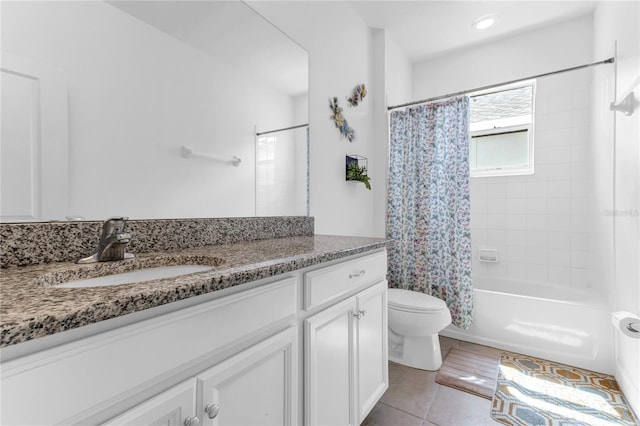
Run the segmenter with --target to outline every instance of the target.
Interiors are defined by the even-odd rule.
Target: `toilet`
[[[444,301],[432,296],[419,292],[404,289],[390,288],[388,294],[389,360],[397,363],[424,370],[438,370],[442,363],[438,332],[451,323],[451,315]]]

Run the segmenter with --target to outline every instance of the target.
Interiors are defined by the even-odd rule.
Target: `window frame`
[[[537,81],[533,79],[517,83],[505,85],[486,90],[474,92],[468,94],[469,99],[480,96],[507,91],[529,86],[532,88],[531,99],[531,119],[529,123],[516,124],[486,128],[479,130],[469,131],[469,143],[471,147],[473,137],[504,134],[526,130],[527,132],[527,143],[528,163],[525,165],[494,167],[490,168],[473,168],[469,167],[470,177],[513,176],[534,174],[535,169],[534,164],[534,134],[535,112],[536,87]]]

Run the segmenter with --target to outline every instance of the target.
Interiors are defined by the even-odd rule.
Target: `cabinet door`
[[[304,320],[305,349],[305,424],[309,426],[316,425],[356,425],[356,412],[354,408],[355,360],[355,317],[356,300],[352,297]]]
[[[297,353],[296,349],[297,336],[295,328],[290,328],[230,358],[197,376],[198,386],[202,396],[198,403],[197,411],[201,420],[201,425],[293,425],[297,416]]]
[[[357,323],[358,359],[357,365],[359,422],[363,421],[388,387],[388,356],[387,347],[388,343],[387,336],[387,282],[383,281],[357,295],[358,316]]]
[[[194,419],[196,410],[196,382],[194,378],[189,380],[171,388],[104,424],[110,426],[138,425],[171,426],[181,426],[187,424],[189,418]]]

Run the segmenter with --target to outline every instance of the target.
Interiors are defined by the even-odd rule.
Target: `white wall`
[[[589,173],[588,157],[590,140],[590,71],[579,71],[538,79],[535,110],[534,129],[535,171],[533,175],[519,176],[471,178],[472,247],[474,254],[473,276],[487,276],[582,287],[599,284],[591,281],[589,246],[592,216],[590,206],[592,195]],[[592,25],[591,16],[554,25],[424,62],[414,65],[414,98],[419,99],[511,80],[591,62]],[[500,260],[497,264],[479,263],[477,253],[478,248],[498,248]]]
[[[374,114],[374,102],[380,102],[372,85],[372,33],[348,3],[314,1],[296,2],[248,1],[249,5],[286,33],[309,52],[310,62],[310,157],[311,215],[315,217],[315,233],[320,234],[357,235],[369,236],[374,235],[374,190],[368,191],[363,184],[345,181],[345,154],[358,154],[369,158],[369,171],[372,186],[378,190],[384,183],[385,169],[380,169],[375,158],[375,140],[373,132]],[[330,118],[329,98],[337,96],[344,115],[356,134],[356,140],[352,143],[341,137]],[[362,83],[370,88],[367,96],[357,109],[348,107],[345,97],[349,96],[356,85]]]
[[[594,176],[597,182],[606,182],[596,186],[595,205],[597,232],[594,264],[599,265],[598,275],[606,285],[613,311],[627,311],[640,316],[640,185],[640,111],[636,110],[632,116],[627,117],[622,114],[609,111],[610,102],[621,99],[640,77],[640,32],[638,24],[640,6],[639,2],[599,2],[594,14],[594,59],[614,54],[614,45],[617,41],[617,52],[616,73],[598,70],[599,78],[594,79],[593,100],[594,141],[592,154]],[[617,333],[615,376],[636,414],[640,414],[640,342]],[[634,90],[636,99],[640,99],[640,89],[636,86]]]
[[[254,125],[271,128],[292,122],[293,102],[289,97],[251,83],[247,75],[188,46],[104,2],[3,2],[2,7],[2,49],[63,70],[69,82],[70,214],[98,220],[113,215],[126,215],[133,218],[244,216],[254,215]],[[225,157],[238,156],[244,161],[238,168],[205,160],[184,160],[178,153],[183,143],[197,150]],[[254,121],[260,112],[260,122]]]

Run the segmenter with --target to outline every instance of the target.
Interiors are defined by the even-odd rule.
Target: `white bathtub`
[[[474,326],[464,331],[450,324],[440,335],[534,356],[604,373],[613,374],[613,342],[609,311],[605,301],[592,294],[567,287],[561,287],[491,278],[474,279]]]

